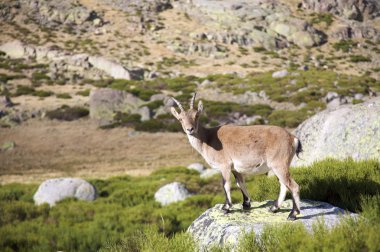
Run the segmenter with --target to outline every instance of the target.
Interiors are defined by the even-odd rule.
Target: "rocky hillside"
[[[182,130],[168,111],[172,105],[171,96],[185,103],[195,91],[205,104],[205,112],[201,120],[205,125],[214,126],[223,123],[234,123],[242,125],[261,124],[271,124],[294,128],[310,117],[326,108],[337,108],[342,105],[362,103],[380,94],[380,5],[377,0],[323,1],[308,0],[298,1],[266,0],[257,1],[151,0],[144,1],[98,0],[43,1],[39,0],[0,0],[0,23],[2,30],[0,37],[0,127],[13,127],[32,118],[70,121],[89,117],[103,128],[126,126],[139,131],[155,132],[159,131],[174,132]]]

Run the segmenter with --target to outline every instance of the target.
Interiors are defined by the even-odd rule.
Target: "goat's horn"
[[[196,92],[194,92],[193,96],[190,101],[190,109],[193,109],[193,107],[196,95]]]
[[[174,98],[172,96],[172,100],[177,104],[181,111],[185,111],[184,110],[182,106],[179,101],[178,101]]]

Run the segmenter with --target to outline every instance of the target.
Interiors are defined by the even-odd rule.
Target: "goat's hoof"
[[[294,221],[297,219],[296,214],[293,212],[291,212],[288,217],[287,220]]]
[[[242,207],[243,205],[243,210],[250,210],[251,206],[250,202],[243,202]]]
[[[224,204],[222,208],[222,210],[226,213],[230,213],[231,211],[231,206],[227,204]]]
[[[272,213],[276,213],[281,209],[279,207],[272,205],[274,206],[272,206],[267,210]]]

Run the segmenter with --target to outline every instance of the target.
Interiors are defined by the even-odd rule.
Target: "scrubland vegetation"
[[[71,199],[65,200],[51,208],[47,205],[35,206],[32,199],[33,194],[38,185],[12,184],[0,186],[0,251],[94,251],[98,250],[105,251],[197,251],[197,246],[190,236],[184,232],[194,219],[207,209],[224,200],[219,176],[201,180],[197,172],[181,167],[161,169],[146,177],[135,177],[125,176],[102,180],[98,179],[90,181],[97,187],[98,198],[93,202],[84,202]],[[295,179],[301,186],[301,198],[323,201],[360,214],[360,218],[347,220],[331,230],[327,230],[322,224],[316,224],[311,233],[298,223],[290,223],[280,228],[267,227],[260,238],[251,233],[241,238],[240,251],[378,251],[380,247],[379,231],[380,225],[380,163],[376,161],[368,161],[356,162],[352,160],[341,161],[325,160],[306,167],[291,170]],[[162,206],[154,201],[154,193],[161,186],[174,181],[182,182],[194,196],[188,198],[184,201],[166,206]],[[256,176],[247,179],[247,186],[254,200],[276,199],[278,192],[278,183],[276,177]],[[241,202],[241,194],[235,186],[232,194],[234,202]],[[229,249],[214,248],[215,252]]]

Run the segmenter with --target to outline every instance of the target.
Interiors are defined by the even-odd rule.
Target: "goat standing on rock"
[[[300,207],[299,186],[290,175],[289,170],[290,163],[295,154],[299,154],[302,150],[301,142],[297,138],[281,127],[260,125],[246,126],[224,125],[212,128],[204,128],[199,123],[199,118],[203,108],[203,103],[199,101],[197,110],[193,108],[196,94],[195,92],[190,102],[190,109],[186,112],[182,106],[176,99],[172,98],[174,102],[178,105],[180,112],[179,114],[173,106],[171,109],[172,114],[179,120],[193,148],[199,152],[211,167],[220,169],[223,177],[223,183],[226,199],[223,209],[228,213],[232,206],[230,190],[231,186],[231,171],[234,176],[238,186],[241,190],[243,195],[243,209],[246,210],[250,209],[250,198],[244,182],[244,174],[250,174],[257,175],[266,173],[272,170],[279,180],[281,186],[279,197],[268,211],[276,212],[280,209],[281,205],[285,198],[287,189],[291,191],[293,202],[293,207],[291,212],[288,217],[289,220],[295,220],[297,215],[300,214]]]

